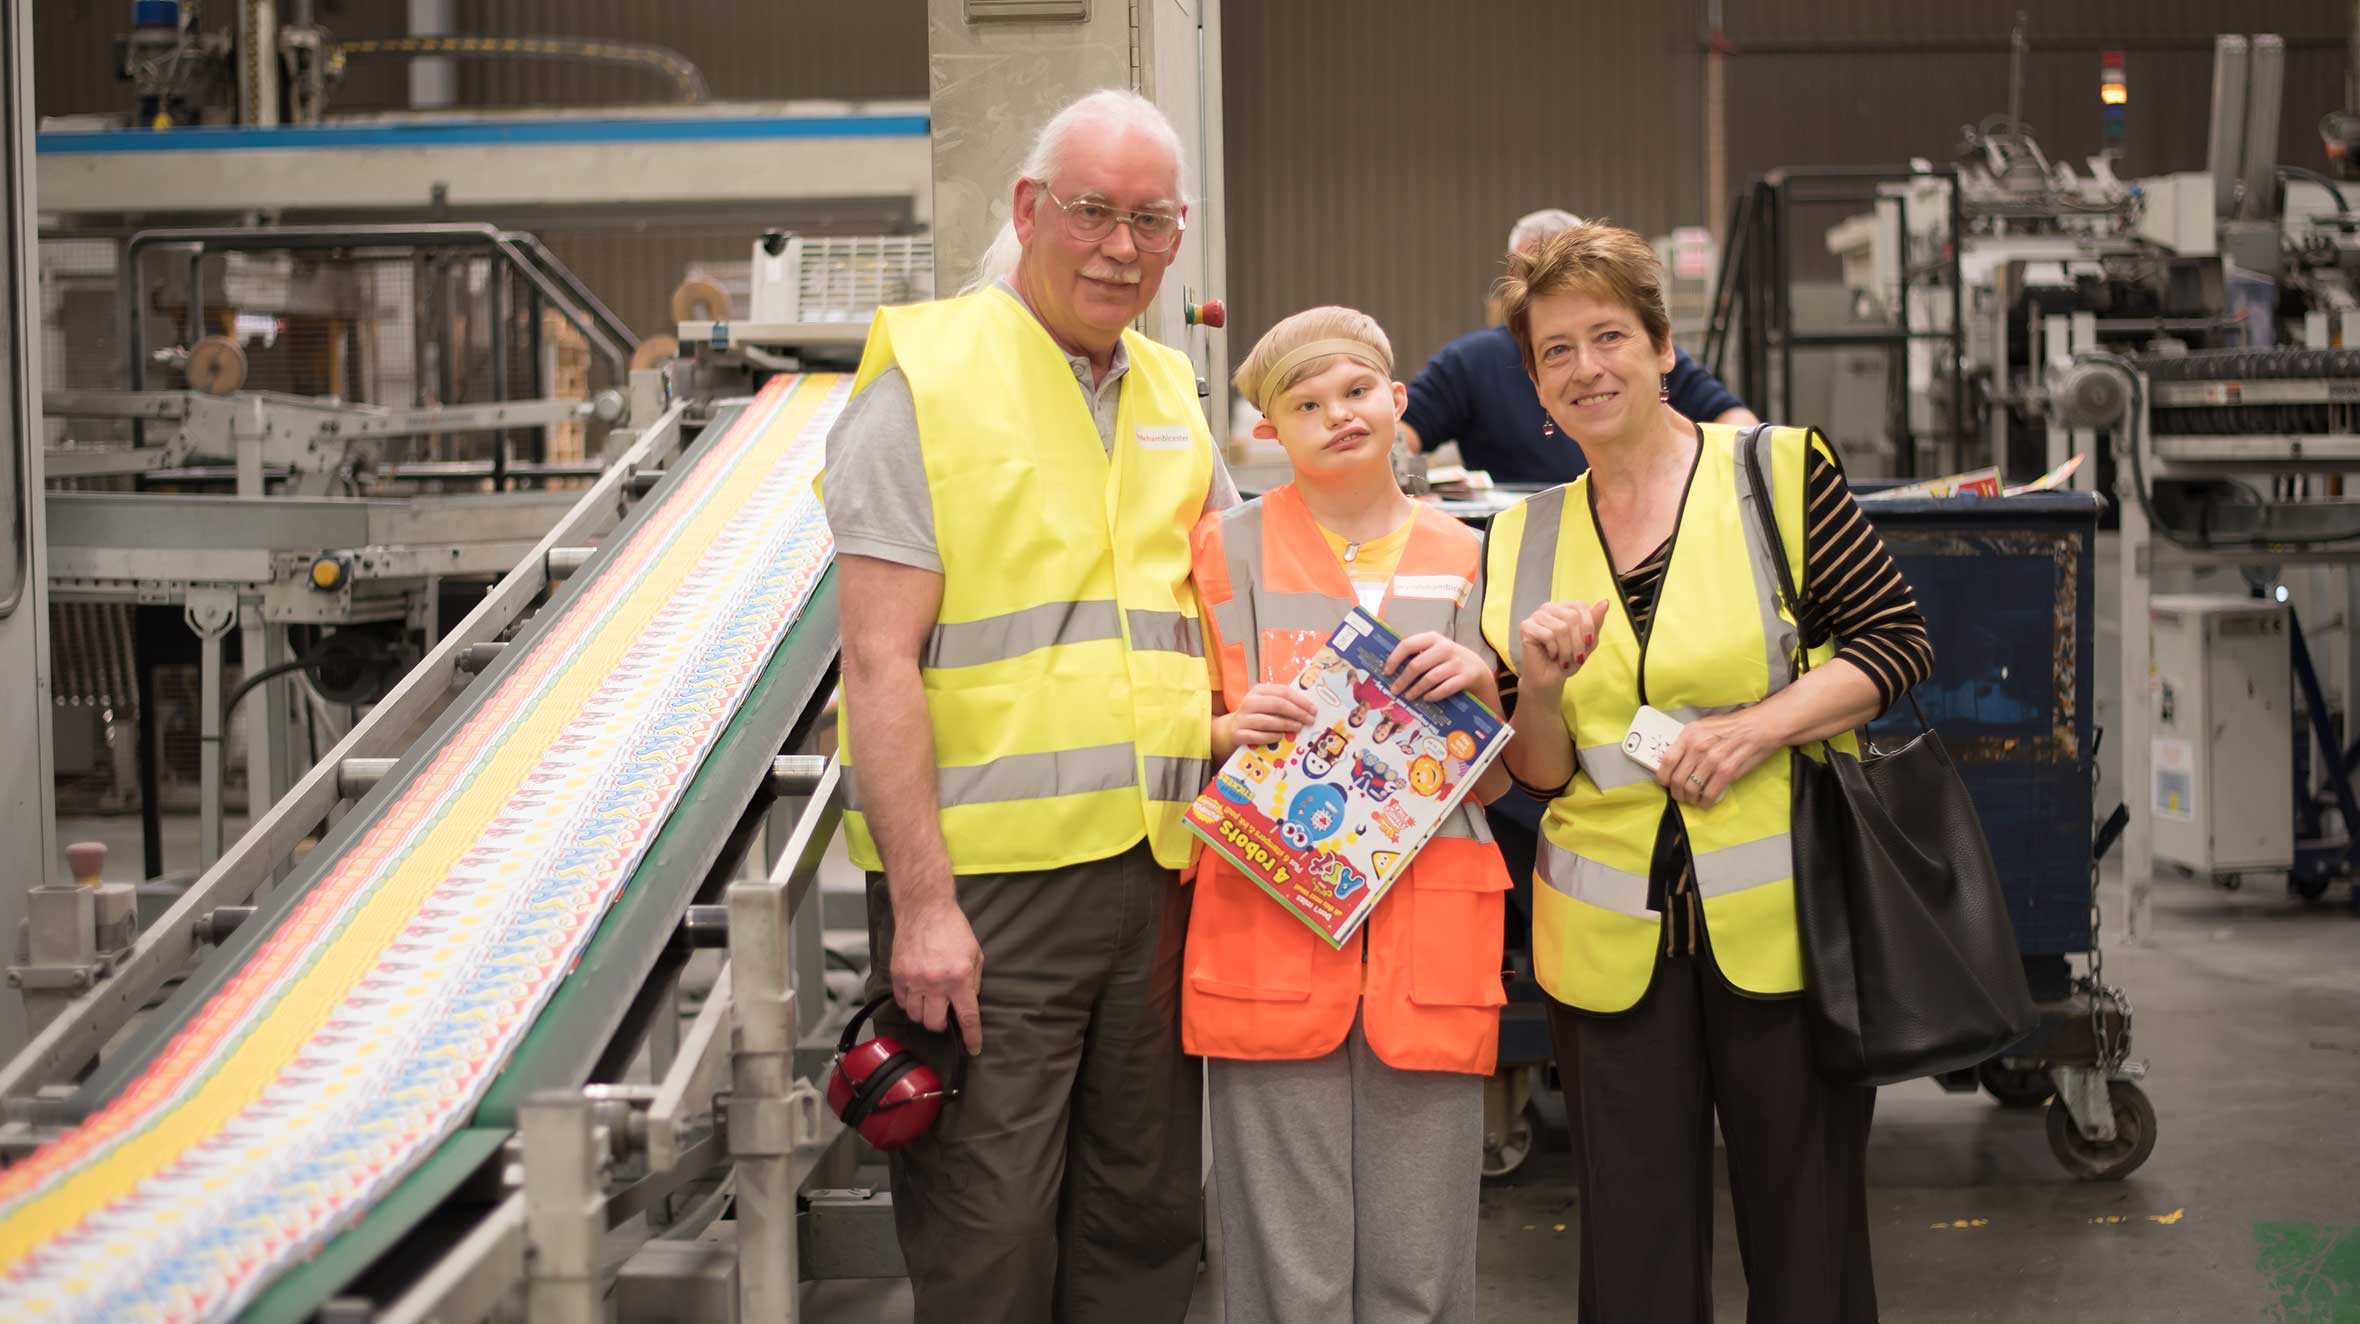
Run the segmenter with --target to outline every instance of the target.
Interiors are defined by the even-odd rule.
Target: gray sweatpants
[[[1471,1074],[1396,1070],[1370,1050],[1357,1019],[1343,1045],[1319,1059],[1291,1061],[1208,1060],[1216,1201],[1222,1228],[1224,1324],[1381,1324],[1475,1319],[1477,1223],[1482,1155],[1482,1078]]]

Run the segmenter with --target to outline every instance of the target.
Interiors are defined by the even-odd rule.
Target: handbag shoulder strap
[[[1790,568],[1767,479],[1770,423],[1761,423],[1750,429],[1744,441],[1746,473],[1768,543],[1768,555],[1773,564],[1783,598],[1796,623],[1798,634],[1795,652],[1797,677],[1810,670],[1809,651],[1800,638],[1803,616],[1801,599]],[[1901,698],[1907,701],[1922,730],[1933,729],[1914,694],[1914,686],[1903,691]]]
[[[1798,677],[1809,669],[1808,650],[1802,646],[1799,633],[1803,618],[1802,603],[1787,555],[1767,476],[1768,472],[1771,423],[1758,423],[1751,428],[1740,444],[1744,467],[1766,540],[1766,553],[1773,566],[1783,600],[1798,629],[1795,666]]]

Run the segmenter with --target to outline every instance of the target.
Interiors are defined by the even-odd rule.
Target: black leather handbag
[[[1989,848],[1971,799],[1942,742],[1910,695],[1920,732],[1898,748],[1855,757],[1823,743],[1824,762],[1791,749],[1795,888],[1814,1056],[1821,1075],[1843,1084],[1876,1085],[1973,1066],[2031,1032],[2038,1021]],[[1746,467],[1788,611],[1801,622],[1800,602],[1765,479],[1766,429],[1755,431]],[[1809,664],[1798,642],[1798,677]]]

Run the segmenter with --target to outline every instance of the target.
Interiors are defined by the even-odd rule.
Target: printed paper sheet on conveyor
[[[849,393],[849,377],[777,378],[721,437],[695,448],[680,484],[583,588],[557,605],[557,618],[324,869],[300,902],[122,1092],[76,1129],[0,1175],[0,1317],[101,1321],[224,1319],[346,1225],[462,1124],[576,958],[825,571],[833,548],[814,490],[827,428]]]

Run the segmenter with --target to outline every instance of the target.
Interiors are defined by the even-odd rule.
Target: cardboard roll
[[[191,348],[184,367],[184,375],[190,390],[224,398],[236,392],[246,380],[248,369],[247,357],[235,342],[223,336],[210,335],[202,338]]]
[[[657,335],[642,340],[632,354],[629,367],[634,371],[656,368],[678,357],[679,349],[677,338],[670,335]]]
[[[708,321],[726,321],[730,316],[730,302],[727,292],[716,282],[707,278],[697,277],[686,280],[673,292],[670,309],[676,322]]]

